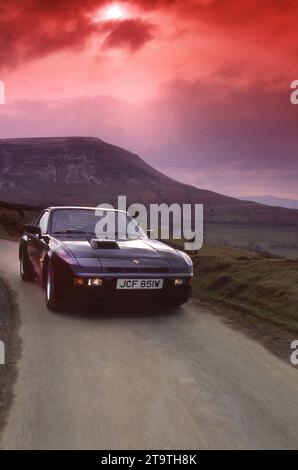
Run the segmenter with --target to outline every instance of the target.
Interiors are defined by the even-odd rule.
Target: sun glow
[[[125,17],[125,13],[122,7],[118,4],[114,4],[106,8],[105,15],[104,15],[106,20],[119,20],[124,18]]]
[[[97,11],[95,15],[92,16],[92,21],[96,23],[104,21],[120,21],[129,18],[131,15],[131,9],[128,11],[126,7],[123,4],[119,3],[111,3],[111,4]]]

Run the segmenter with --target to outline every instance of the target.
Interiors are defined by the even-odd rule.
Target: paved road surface
[[[1,446],[5,449],[75,449],[152,448],[165,449],[188,448],[205,449],[228,448],[298,448],[298,372],[273,356],[258,344],[224,325],[220,320],[192,303],[168,315],[161,307],[147,312],[117,309],[113,311],[104,309],[98,313],[84,312],[53,314],[44,307],[44,292],[39,285],[22,283],[18,276],[17,243],[0,241],[0,270],[6,272],[13,288],[17,292],[22,324],[23,354],[19,364],[19,375],[15,390],[15,397],[9,420],[2,437]]]

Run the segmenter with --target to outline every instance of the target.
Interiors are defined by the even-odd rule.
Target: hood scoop
[[[119,249],[119,245],[118,244],[115,240],[103,239],[91,239],[90,244],[93,247],[91,248],[100,249]]]

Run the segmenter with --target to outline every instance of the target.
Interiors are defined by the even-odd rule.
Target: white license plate
[[[117,289],[161,289],[163,286],[163,279],[118,279],[117,282]]]

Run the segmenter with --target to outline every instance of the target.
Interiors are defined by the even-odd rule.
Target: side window
[[[41,217],[39,221],[38,220],[38,224],[40,228],[42,233],[46,233],[47,231],[49,215],[49,212],[45,212]]]

